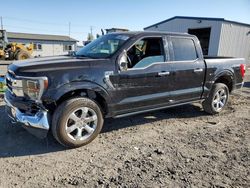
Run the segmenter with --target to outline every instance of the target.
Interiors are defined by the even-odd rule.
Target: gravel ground
[[[250,88],[246,87],[231,96],[228,106],[220,115],[211,116],[204,113],[199,104],[188,105],[121,119],[107,119],[102,132],[93,142],[86,146],[76,149],[66,150],[55,142],[51,134],[47,139],[39,140],[17,125],[13,126],[9,123],[4,110],[4,103],[0,101],[0,138],[1,142],[0,151],[0,187],[60,187],[64,186],[71,187],[77,186],[82,187],[250,187]],[[245,85],[250,87],[249,82]]]

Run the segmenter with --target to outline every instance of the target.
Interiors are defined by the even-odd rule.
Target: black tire
[[[56,140],[61,144],[66,147],[73,148],[79,147],[87,144],[94,140],[100,132],[102,128],[104,120],[103,119],[103,115],[101,110],[97,103],[92,100],[87,98],[82,97],[80,98],[76,98],[70,99],[64,102],[60,105],[57,108],[54,113],[52,120],[52,133]],[[88,139],[82,140],[74,140],[67,134],[66,130],[69,119],[68,119],[73,112],[79,108],[84,108],[86,107],[94,111],[98,119],[97,120],[96,127],[89,137],[86,138]]]
[[[225,84],[221,83],[215,83],[212,88],[210,92],[209,96],[205,101],[204,100],[202,104],[204,111],[208,113],[213,115],[216,114],[220,113],[224,108],[226,105],[229,98],[229,90],[227,86]],[[216,109],[216,108],[213,104],[214,101],[216,96],[215,96],[217,93],[218,92],[222,90],[224,90],[226,95],[225,103],[224,103],[223,107],[219,108],[221,109]]]
[[[17,60],[22,60],[31,58],[31,55],[27,52],[23,50],[20,50],[16,53],[15,58]]]

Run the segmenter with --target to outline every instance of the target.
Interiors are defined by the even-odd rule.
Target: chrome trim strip
[[[8,74],[10,73],[6,74],[5,79],[6,77],[6,84],[9,90],[9,92],[10,90],[12,94],[14,94],[19,97],[23,97],[24,95],[23,89],[22,80],[17,80],[13,78]],[[10,84],[9,82],[11,82],[11,86]]]
[[[177,61],[169,61],[159,62],[155,62],[145,67],[139,68],[129,68],[125,71],[121,71],[119,72],[124,72],[136,70],[143,70],[155,65],[165,64],[178,63],[194,63],[198,62],[199,59],[198,58],[194,60]]]
[[[195,63],[200,59],[198,58],[197,58],[193,60],[189,60],[177,61],[169,61],[166,63]]]
[[[8,69],[8,73],[13,74],[15,76],[16,76],[14,72],[15,71],[9,70]]]
[[[244,85],[244,82],[239,83],[235,84],[236,86],[240,85]]]
[[[125,71],[121,71],[124,72],[136,70],[143,70],[155,65],[163,64],[167,64],[169,62],[155,62],[147,66],[139,68],[129,68]]]
[[[104,77],[105,75],[105,80],[107,84],[110,88],[114,90],[115,88],[110,79],[110,76],[114,74],[114,72],[112,71],[106,71]]]

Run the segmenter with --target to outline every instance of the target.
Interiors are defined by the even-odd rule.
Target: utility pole
[[[93,36],[93,26],[90,26],[91,36]]]
[[[69,38],[71,34],[71,22],[69,22]]]
[[[1,30],[3,30],[3,20],[2,16],[0,17],[1,21]]]

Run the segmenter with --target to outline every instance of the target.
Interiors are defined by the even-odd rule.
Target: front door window
[[[161,37],[157,38],[145,38],[138,41],[127,51],[127,57],[128,69],[140,69],[148,67],[158,62],[164,62],[164,54],[162,38]]]

